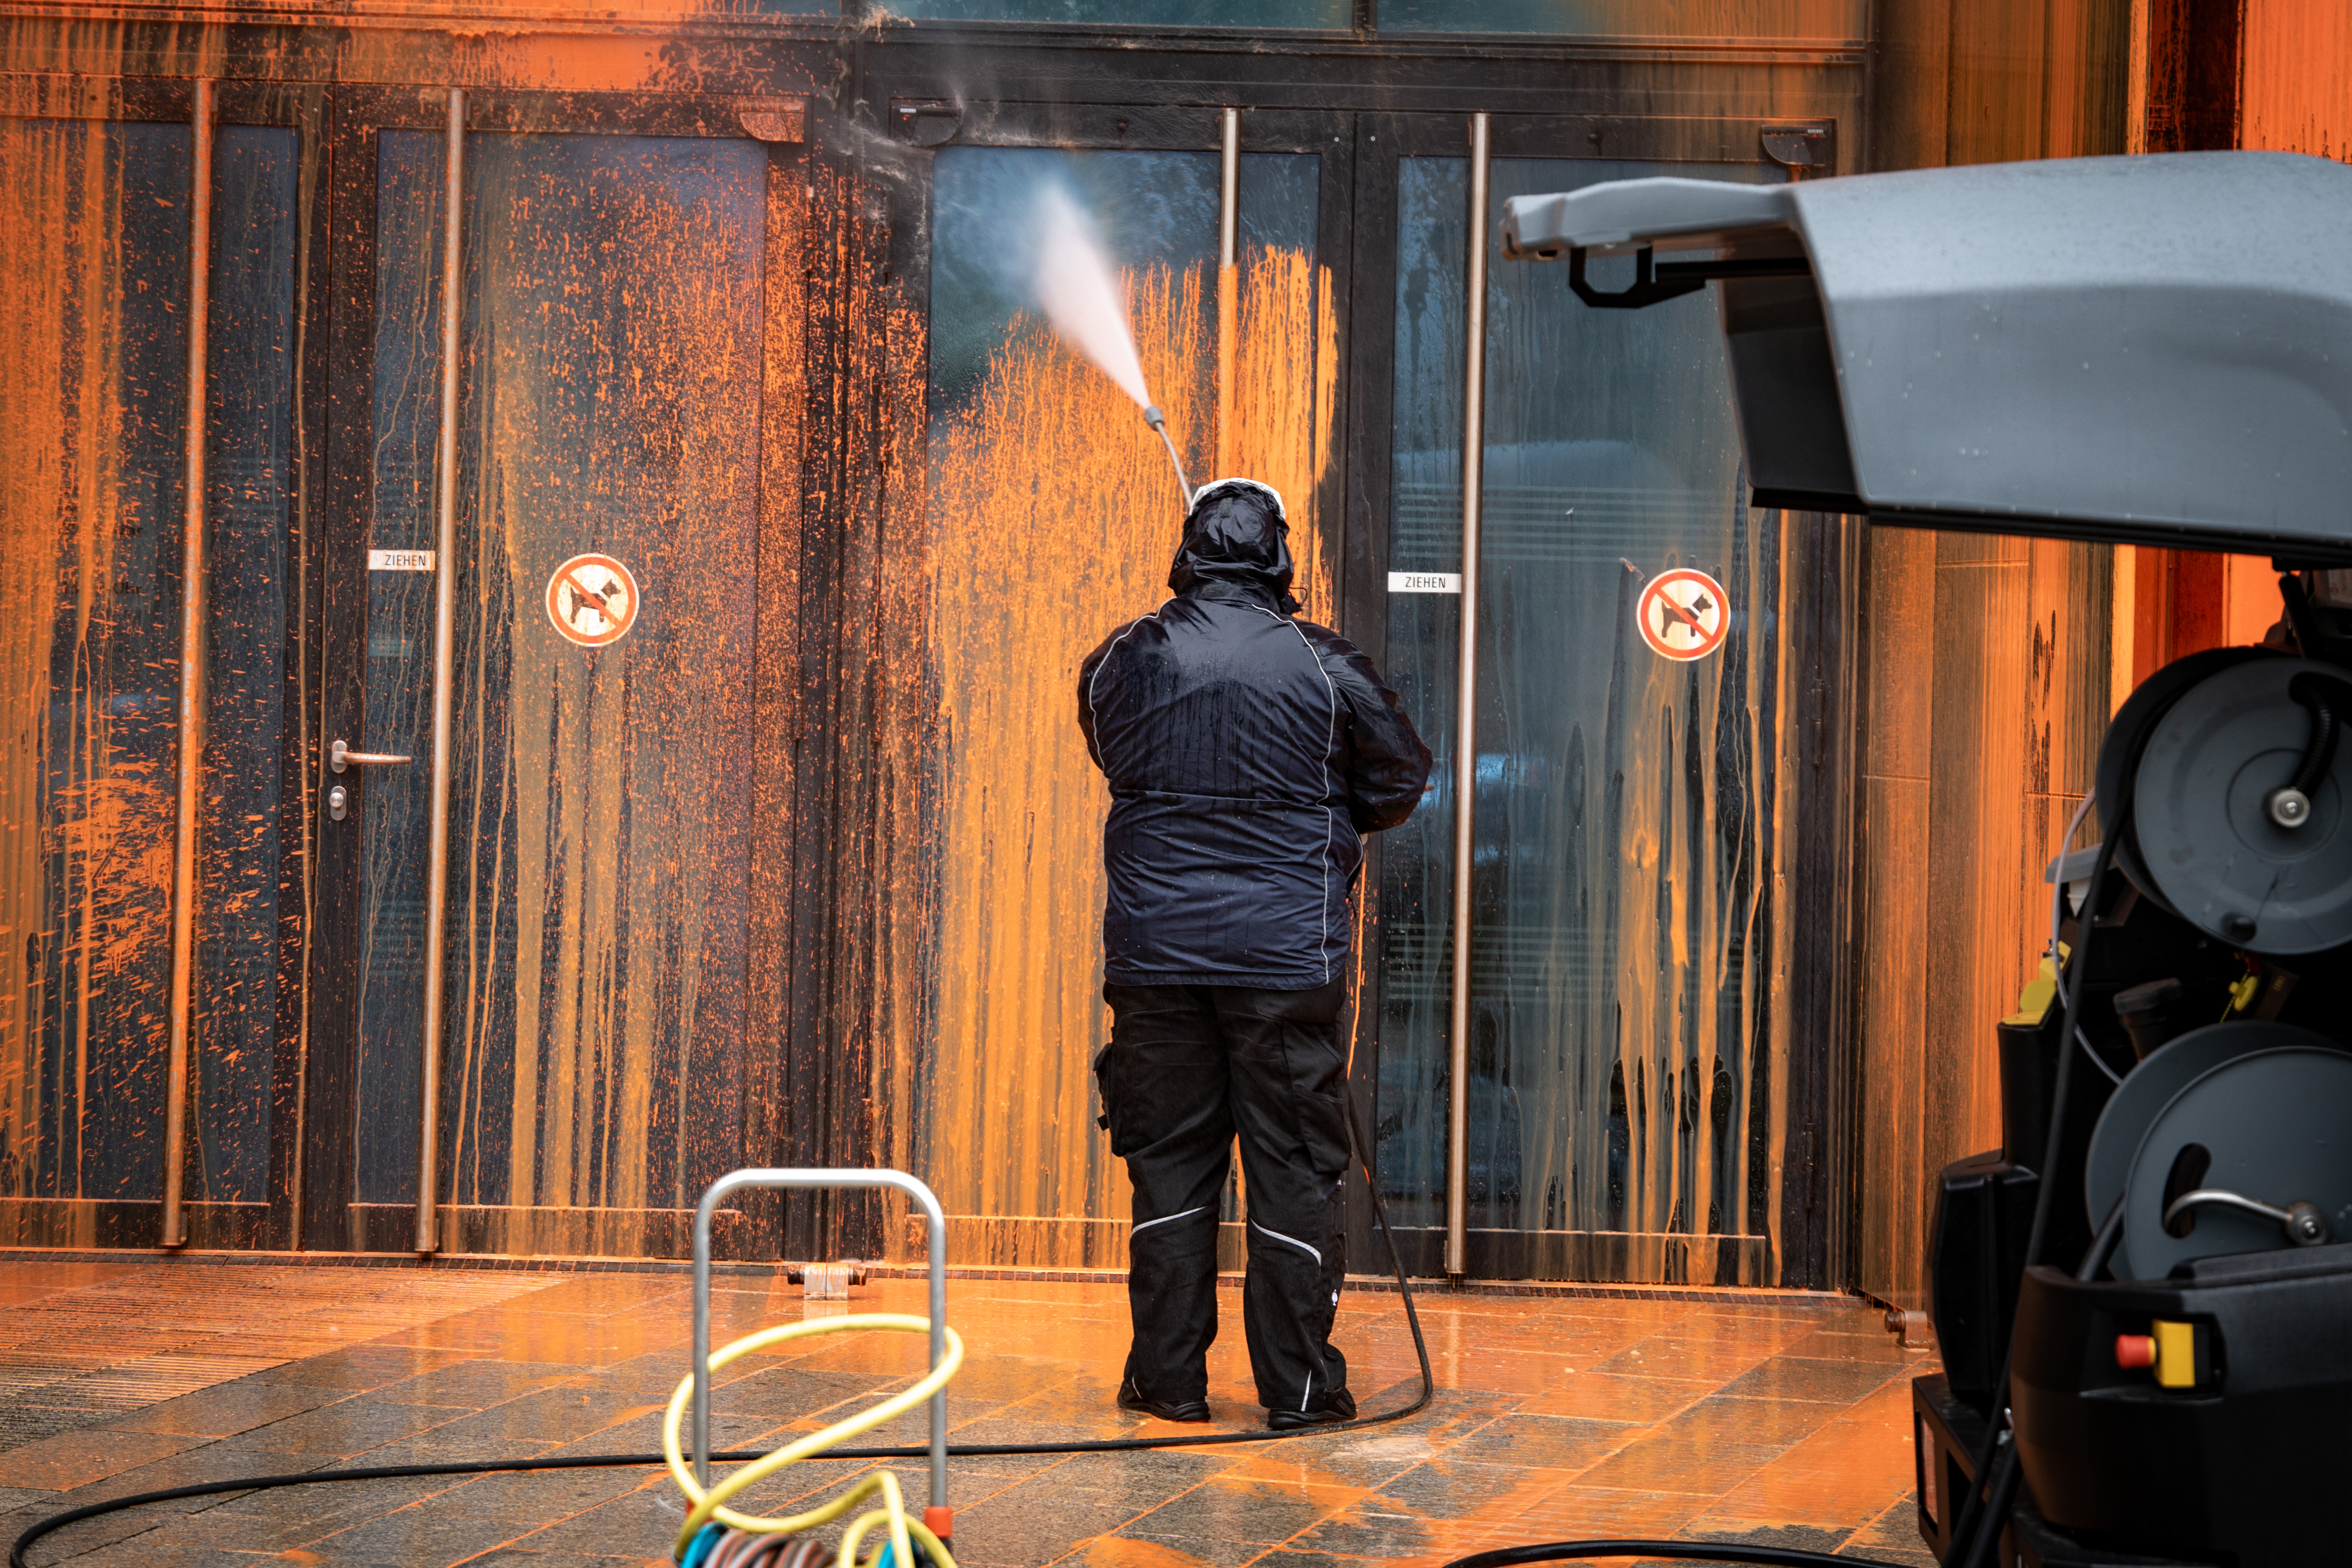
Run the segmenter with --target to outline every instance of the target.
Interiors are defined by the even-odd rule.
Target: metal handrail
[[[718,1205],[728,1194],[748,1188],[791,1189],[888,1188],[905,1192],[924,1212],[928,1224],[929,1355],[933,1371],[945,1358],[945,1271],[946,1236],[943,1212],[934,1193],[920,1180],[897,1170],[841,1168],[755,1169],[738,1170],[719,1178],[705,1193],[697,1206],[693,1237],[693,1375],[692,1434],[693,1458],[698,1485],[709,1488],[709,1339],[710,1227]],[[944,1386],[929,1399],[929,1506],[942,1510],[948,1506],[946,1458],[947,1394]]]
[[[1443,1268],[1449,1281],[1457,1285],[1466,1273],[1468,1089],[1473,972],[1473,914],[1476,744],[1476,677],[1484,444],[1491,120],[1488,112],[1471,115],[1467,235],[1460,601],[1454,753],[1453,945],[1449,1009],[1449,1066]]]

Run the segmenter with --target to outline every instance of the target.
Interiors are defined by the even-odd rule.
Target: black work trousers
[[[1346,1391],[1346,1361],[1328,1342],[1345,1268],[1343,1188],[1349,1150],[1344,1107],[1345,1057],[1336,1035],[1344,982],[1305,992],[1213,985],[1104,986],[1114,1017],[1111,1041],[1095,1062],[1114,1153],[1125,1158],[1133,1190],[1129,1282],[1133,1338],[1125,1377],[1142,1398],[1178,1403],[1206,1397],[1206,1353],[1217,1332],[1216,1243],[1219,1206],[1235,1135],[1240,1141],[1247,1207],[1244,1331],[1260,1403],[1270,1409],[1322,1410]]]

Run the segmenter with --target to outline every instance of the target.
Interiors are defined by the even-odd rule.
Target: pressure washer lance
[[[1190,514],[1193,491],[1187,480],[1179,457],[1166,428],[1165,416],[1156,405],[1148,405],[1143,410],[1144,420],[1161,438],[1171,458],[1184,502],[1186,514]]]

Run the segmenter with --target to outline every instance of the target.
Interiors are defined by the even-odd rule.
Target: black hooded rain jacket
[[[1339,979],[1350,943],[1346,902],[1361,863],[1360,835],[1402,824],[1423,793],[1432,756],[1367,656],[1329,629],[1293,618],[1292,567],[1278,497],[1262,487],[1217,484],[1198,497],[1168,581],[1176,596],[1112,633],[1082,664],[1078,684],[1080,726],[1113,796],[1103,846],[1108,887],[1104,925],[1107,982],[1121,985],[1208,984],[1297,991]]]

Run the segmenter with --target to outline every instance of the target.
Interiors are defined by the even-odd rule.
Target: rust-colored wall
[[[2090,779],[2111,693],[2112,553],[2106,547],[1877,529],[1868,540],[1862,656],[1867,712],[1857,814],[1859,1122],[1852,1281],[1875,1296],[1909,1308],[1925,1304],[1925,1255],[1937,1169],[2000,1142],[1993,1025],[2009,1011],[2047,937],[2042,870]],[[2126,0],[1900,0],[1881,9],[1883,66],[1874,89],[1870,166],[1882,169],[2124,152],[2132,34]]]
[[[2352,161],[2352,8],[2338,0],[2245,0],[2242,23],[2239,146],[2293,151]]]
[[[1950,1161],[2001,1143],[1992,1034],[2047,942],[2045,866],[2089,782],[2109,713],[2147,673],[2195,649],[2260,639],[2278,613],[2274,575],[2260,558],[1878,531],[1871,538],[1864,658],[1869,705],[1859,815],[1861,1143],[1854,1279],[1864,1289],[1906,1307],[1923,1306],[1935,1172]],[[2117,153],[2267,146],[2344,155],[2352,94],[2352,22],[2341,6],[2320,0],[1902,0],[1881,12],[1885,62],[1874,96],[1873,165],[1884,168]]]

